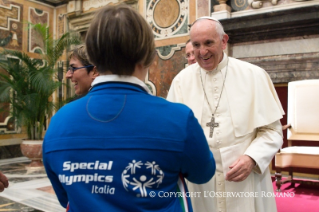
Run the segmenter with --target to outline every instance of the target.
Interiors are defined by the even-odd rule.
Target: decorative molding
[[[83,11],[82,10],[81,6],[82,0],[79,0],[75,1],[69,1],[67,7],[67,13],[72,13],[79,14]]]
[[[230,1],[230,5],[233,10],[236,11],[240,11],[245,10],[249,7],[248,0],[228,0]]]
[[[14,126],[14,123],[12,123],[12,118],[13,117],[9,116],[3,121],[5,122],[0,123],[0,134],[11,134],[15,133],[13,134],[19,133],[21,132],[21,128]]]
[[[10,16],[3,17],[4,21],[1,21],[0,24],[0,29],[6,30],[10,30],[10,25],[11,21],[16,21],[20,22],[20,7],[16,6],[17,5],[9,4],[11,5],[7,7],[3,5],[0,5],[0,10],[2,7],[2,10],[10,10],[10,11],[14,10],[14,7],[17,11],[16,17],[8,17]],[[7,26],[2,25],[4,24]],[[3,22],[3,24],[1,23],[2,22]]]
[[[196,13],[196,17],[194,18],[200,18],[198,17],[206,16],[210,14],[212,10],[211,5],[212,7],[212,1],[210,0],[196,0],[196,3],[194,4]]]
[[[319,48],[319,37],[315,38],[309,38],[307,39],[303,38],[291,40],[283,41],[283,40],[272,42],[259,43],[246,45],[233,45],[233,57],[237,58],[254,57],[260,57],[278,55],[282,55],[306,53],[318,52]]]
[[[146,84],[153,95],[154,95],[155,97],[157,92],[156,87],[153,82],[149,80],[149,71],[148,69],[147,74],[145,78],[145,84]]]
[[[70,13],[75,11],[75,1],[69,1],[67,5],[67,13]]]
[[[46,60],[33,58],[31,59],[39,62],[38,66],[39,68],[43,68],[46,64],[48,62],[44,61]],[[40,63],[41,61],[41,65]]]
[[[59,14],[57,20],[58,24],[57,29],[57,37],[60,38],[66,31],[66,15],[64,14]]]
[[[156,50],[158,54],[159,58],[164,59],[162,60],[167,60],[171,58],[174,55],[175,51],[181,50],[184,46],[185,48],[185,43],[181,44],[178,44],[166,46],[161,47],[157,47]]]
[[[319,13],[319,5],[314,6],[302,7],[284,10],[279,10],[268,13],[261,13],[253,15],[247,16],[237,17],[233,17],[228,19],[220,20],[224,27],[225,32],[229,35],[229,43],[234,44],[234,43],[249,42],[281,38],[285,38],[301,36],[318,35],[319,33],[319,23],[318,19]]]
[[[248,3],[251,8],[255,9],[259,9],[263,6],[263,2],[268,1],[270,1],[272,5],[277,5],[278,1],[279,0],[248,0]]]
[[[183,36],[188,35],[188,31],[189,13],[189,0],[170,0],[172,1],[164,0],[146,0],[145,10],[146,12],[146,20],[150,25],[153,31],[156,40],[165,39],[173,37]]]
[[[92,0],[88,1],[84,1],[83,4],[83,11],[86,11],[92,8],[98,8],[109,4],[112,3],[114,4],[120,2],[117,0]]]
[[[22,44],[23,24],[21,20],[23,12],[23,5],[15,3],[16,4],[12,4],[7,1],[3,2],[1,1],[0,10],[1,17],[0,22],[0,47],[5,47],[3,48],[18,50],[22,50]]]
[[[300,70],[295,70],[293,71],[279,71],[274,73],[270,72],[269,75],[273,83],[288,83],[292,81],[302,80],[319,79],[319,72],[314,70],[308,71],[303,71],[305,70],[299,71]]]
[[[67,8],[67,16],[69,20],[69,28],[72,30],[79,32],[83,32],[87,31],[94,16],[96,10],[83,13],[79,3],[80,1],[69,1]],[[83,1],[83,11],[87,11],[91,9],[92,8],[97,8],[110,4],[115,4],[121,2],[118,0],[91,0],[89,1]],[[133,7],[135,6],[130,3],[135,3],[135,0],[131,1],[126,1],[124,0],[123,2]]]
[[[218,20],[227,19],[231,17],[231,13],[229,11],[225,10],[222,11],[214,12],[211,14],[211,17],[218,19]]]
[[[29,7],[28,20],[30,23],[35,24],[41,23],[42,24],[46,24],[48,29],[49,27],[49,13],[46,11],[41,10],[31,7]],[[46,51],[42,48],[44,48],[43,43],[39,42],[39,41],[35,36],[34,30],[33,29],[29,29],[29,35],[28,39],[29,39],[28,51],[30,52],[37,53],[37,51],[42,51],[43,54]]]
[[[310,79],[319,79],[319,74],[318,70],[319,66],[318,59],[319,59],[319,55],[319,52],[309,53],[287,54],[258,57],[242,58],[240,59],[256,65],[266,70],[271,78],[273,83],[287,83],[292,81]]]
[[[82,13],[81,15],[74,17],[69,17],[69,25],[70,29],[75,31],[80,32],[87,31],[94,16],[94,12],[91,12],[87,13]]]
[[[57,8],[47,3],[44,3],[40,1],[32,0],[27,0],[27,1],[35,3],[41,5],[52,8]]]
[[[256,15],[264,13],[268,13],[277,12],[284,10],[298,9],[299,8],[312,6],[316,6],[319,4],[319,0],[313,0],[309,1],[299,2],[294,2],[287,4],[282,4],[270,7],[264,7],[257,10],[245,10],[231,13],[231,18],[242,17],[247,16]]]

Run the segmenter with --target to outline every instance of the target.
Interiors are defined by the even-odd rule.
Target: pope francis
[[[199,185],[188,183],[189,191],[198,192],[202,195],[191,198],[194,212],[277,212],[270,172],[268,167],[273,157],[283,143],[282,136],[282,127],[279,121],[284,113],[271,80],[267,73],[259,67],[227,56],[223,51],[227,46],[228,37],[219,21],[210,17],[201,17],[195,21],[190,30],[190,37],[197,63],[189,66],[180,72],[173,81],[167,97],[169,101],[184,103],[191,108],[202,127],[205,133],[210,149],[213,153],[216,163],[216,174],[208,183]]]

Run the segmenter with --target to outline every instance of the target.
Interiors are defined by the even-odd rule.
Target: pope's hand
[[[3,188],[7,188],[9,184],[8,181],[8,180],[5,175],[3,175],[0,171],[0,192],[1,192],[5,189]]]
[[[251,172],[255,165],[255,161],[250,157],[246,155],[242,155],[228,168],[232,169],[226,174],[226,180],[230,181],[239,182],[240,182],[246,179]]]

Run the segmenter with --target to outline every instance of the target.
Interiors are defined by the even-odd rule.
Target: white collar
[[[145,83],[139,79],[133,76],[121,75],[101,75],[97,77],[96,77],[94,81],[91,84],[91,86],[93,86],[100,83],[107,82],[126,82],[136,84],[142,87],[147,93],[152,95],[151,91],[149,89]]]
[[[216,68],[210,71],[207,70],[200,67],[200,69],[207,73],[217,73],[218,71],[222,71],[222,69],[226,67],[227,64],[228,66],[228,57],[225,53],[224,51],[223,56],[223,58],[221,62],[220,62]]]

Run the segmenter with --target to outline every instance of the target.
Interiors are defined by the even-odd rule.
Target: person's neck
[[[133,76],[144,82],[145,80],[145,78],[147,74],[148,68],[146,68],[141,64],[136,64],[135,67],[135,69],[132,75]]]
[[[146,68],[142,65],[141,64],[137,64],[136,66],[135,64],[135,68],[134,71],[131,76],[133,76],[144,82],[145,80],[145,78],[147,74],[148,68]],[[102,76],[105,75],[114,75],[111,71],[107,71],[99,74]]]

